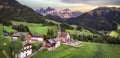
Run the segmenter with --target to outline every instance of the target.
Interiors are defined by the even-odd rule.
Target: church
[[[70,40],[70,34],[67,32],[63,32],[61,31],[61,27],[59,23],[58,28],[58,33],[57,38],[61,40],[60,41],[65,43],[66,42],[69,40]]]
[[[48,39],[47,41],[42,42],[42,47],[47,48],[49,50],[54,50],[54,49],[59,47],[62,41],[62,43],[70,42],[68,41],[72,40],[70,38],[70,36],[68,32],[63,32],[61,31],[61,27],[59,23],[58,28],[57,34],[58,33],[57,37],[52,39]]]

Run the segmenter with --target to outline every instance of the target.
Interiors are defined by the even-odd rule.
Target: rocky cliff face
[[[69,9],[57,10],[56,10],[53,8],[47,7],[49,8],[45,9],[42,8],[38,10],[36,10],[36,12],[45,16],[48,15],[57,16],[64,19],[69,18],[77,17],[81,15],[82,13],[79,11],[72,11]]]

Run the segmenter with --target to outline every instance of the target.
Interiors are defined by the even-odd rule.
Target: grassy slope
[[[4,26],[4,30],[5,30],[10,33],[12,32],[16,32],[17,31],[11,28],[13,27],[9,26]]]
[[[49,58],[47,57],[52,58],[120,58],[120,54],[119,56],[120,52],[119,48],[120,50],[120,45],[112,45],[106,44],[94,43],[86,42],[83,44],[84,45],[79,48],[77,48],[69,46],[63,45],[59,48],[54,51],[49,51],[45,50],[41,51],[37,54],[34,56],[32,57],[35,58]]]
[[[28,26],[28,27],[30,30],[30,32],[35,33],[37,33],[47,35],[48,28],[52,28],[54,31],[53,30],[55,36],[56,34],[57,28],[56,27],[58,26],[44,26],[41,24],[30,23],[24,22],[20,22],[12,21],[13,24],[22,24]],[[56,23],[57,25],[57,22],[53,22]]]
[[[80,32],[82,32],[80,33],[87,36],[88,35],[95,35],[93,33],[88,30],[87,30],[83,28],[82,29]],[[71,34],[76,34],[77,31],[76,28],[75,26],[73,30],[65,30]]]
[[[15,32],[17,31],[11,28],[13,27],[9,26],[4,26],[4,30],[10,33],[11,32]],[[1,34],[3,30],[3,26],[4,25],[0,24],[0,34]]]
[[[29,26],[30,31],[33,33],[37,33],[46,35],[48,30],[48,27],[47,26],[43,27],[41,26],[37,27],[33,26]]]

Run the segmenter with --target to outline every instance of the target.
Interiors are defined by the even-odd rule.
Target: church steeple
[[[59,23],[58,26],[58,32],[61,32],[61,27]]]
[[[61,27],[59,23],[58,26],[58,32],[57,30],[58,34],[57,37],[59,38],[61,35]]]

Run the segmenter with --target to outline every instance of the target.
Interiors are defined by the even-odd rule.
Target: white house
[[[16,32],[11,35],[11,36],[13,40],[16,40],[22,35],[26,36],[25,37],[30,34],[28,33],[30,32]]]
[[[34,41],[38,41],[42,42],[44,39],[43,40],[44,36],[40,34],[32,34],[31,36],[31,40]]]
[[[25,36],[25,40],[30,41],[28,42],[34,41],[38,41],[42,42],[44,40],[44,36],[40,34],[31,34],[28,32],[16,32],[12,34],[11,37],[13,40],[17,40],[21,35],[24,35]]]
[[[24,42],[23,43],[24,48],[22,49],[21,50],[17,57],[18,58],[24,58],[32,54],[32,45],[30,43]]]
[[[49,50],[54,50],[54,49],[59,47],[61,44],[60,40],[56,38],[52,39],[50,39],[44,42],[42,42],[42,47],[47,48]]]

